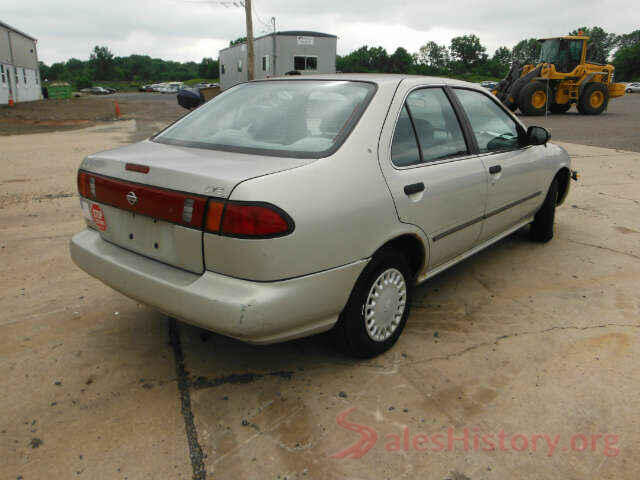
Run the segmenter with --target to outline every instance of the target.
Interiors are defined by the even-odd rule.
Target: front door
[[[481,240],[486,240],[504,231],[532,215],[535,209],[542,202],[543,194],[540,183],[539,160],[532,147],[526,146],[524,129],[489,95],[475,90],[459,88],[453,88],[455,93],[467,117],[476,141],[480,158],[487,170],[489,178],[487,208]]]
[[[381,140],[381,165],[392,194],[400,220],[420,227],[427,235],[430,241],[429,268],[435,267],[472,248],[477,242],[481,232],[487,193],[487,175],[482,160],[472,153],[446,91],[441,87],[417,88],[410,89],[405,101],[405,93],[399,91],[392,105],[393,116],[389,116],[384,131],[391,144],[385,151]]]

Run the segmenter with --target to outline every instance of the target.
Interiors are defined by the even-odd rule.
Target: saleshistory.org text
[[[391,452],[403,451],[430,452],[455,451],[500,451],[529,452],[544,451],[548,457],[561,452],[585,452],[600,453],[612,458],[619,454],[618,444],[619,436],[610,433],[594,434],[578,433],[564,439],[558,434],[537,433],[533,434],[508,434],[501,430],[496,433],[483,432],[478,428],[455,429],[450,427],[437,433],[414,432],[407,426],[399,433],[390,433],[379,436],[377,431],[370,426],[356,423],[348,420],[347,416],[357,408],[353,407],[340,413],[336,419],[339,426],[358,434],[360,438],[350,446],[332,455],[331,458],[361,458],[380,441],[386,451]]]

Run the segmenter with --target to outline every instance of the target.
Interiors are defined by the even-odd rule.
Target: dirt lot
[[[137,139],[144,139],[188,112],[178,105],[174,94],[142,93],[122,93],[105,96],[87,96],[63,100],[45,100],[34,102],[20,103],[11,108],[7,107],[0,108],[0,135],[10,135],[60,131],[83,128],[117,120],[136,120]],[[119,105],[121,117],[116,117],[115,103]]]
[[[532,244],[521,231],[415,289],[413,312],[398,345],[385,355],[369,361],[356,361],[336,354],[325,336],[266,347],[253,347],[177,323],[109,289],[74,266],[68,256],[68,239],[83,227],[75,185],[75,171],[82,157],[91,152],[128,143],[141,135],[139,121],[127,120],[76,130],[0,137],[0,410],[0,479],[84,478],[153,479],[164,478],[271,478],[275,479],[424,478],[440,480],[523,479],[635,479],[640,465],[637,414],[640,410],[638,329],[640,325],[640,154],[565,143],[583,177],[557,215],[556,238],[547,245]],[[152,112],[146,122],[149,128],[159,121]],[[360,451],[346,452],[363,437]]]

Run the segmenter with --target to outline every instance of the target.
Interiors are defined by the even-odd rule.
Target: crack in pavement
[[[640,255],[636,255],[632,253],[626,252],[595,244],[588,243],[570,239],[566,239],[567,242],[574,243],[580,245],[587,246],[604,250],[623,255],[640,260]]]
[[[206,470],[203,459],[204,457],[202,449],[199,443],[192,410],[191,406],[190,391],[190,382],[185,368],[184,355],[181,347],[179,330],[175,319],[169,318],[168,322],[170,343],[173,349],[178,386],[181,402],[181,410],[184,420],[190,455],[189,454],[192,467],[194,480],[206,480]]]
[[[398,365],[412,365],[440,360],[448,360],[455,357],[459,357],[471,351],[484,347],[498,344],[500,340],[512,338],[519,336],[536,335],[547,333],[558,330],[586,330],[602,328],[615,327],[640,328],[640,324],[627,324],[607,323],[582,327],[572,326],[555,326],[545,329],[537,331],[525,331],[502,335],[491,341],[487,341],[478,343],[465,348],[457,352],[408,362],[398,362]]]

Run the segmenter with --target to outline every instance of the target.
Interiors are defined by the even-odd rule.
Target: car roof
[[[469,82],[443,77],[424,76],[404,74],[358,73],[342,73],[338,74],[331,74],[293,75],[289,76],[273,77],[265,79],[253,80],[257,82],[275,80],[292,80],[296,81],[313,80],[332,80],[355,81],[365,81],[374,83],[379,85],[390,84],[397,84],[404,80],[412,83],[428,85],[457,85],[475,87],[478,85]]]

